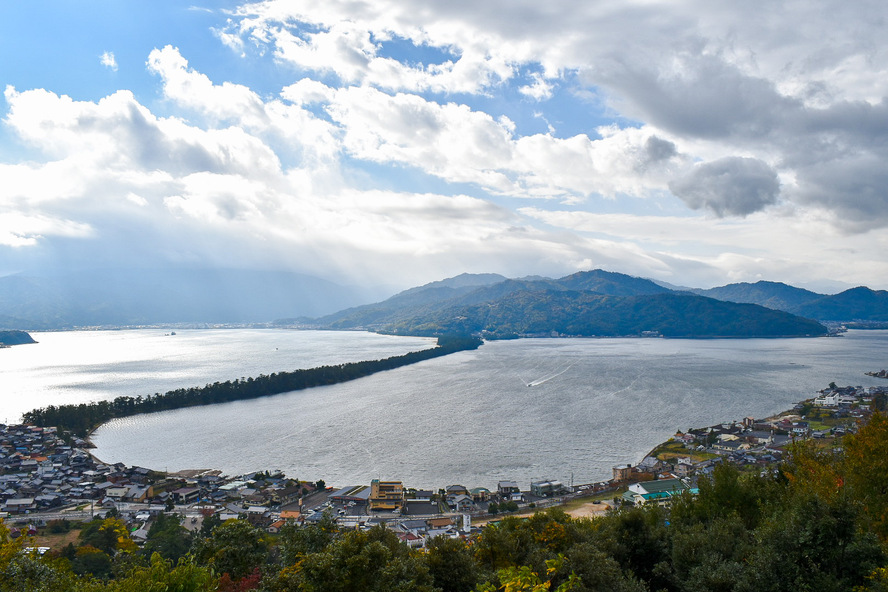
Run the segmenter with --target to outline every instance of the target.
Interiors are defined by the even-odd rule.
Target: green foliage
[[[800,590],[835,591],[850,590],[865,583],[867,575],[886,560],[875,534],[859,531],[860,507],[852,501],[841,497],[828,501],[814,494],[805,495],[795,495],[789,498],[786,505],[778,509],[773,517],[756,532],[755,544],[749,557],[749,569],[744,572],[744,584],[740,590]]]
[[[113,555],[119,551],[126,552],[131,552],[135,550],[135,545],[130,537],[126,526],[120,518],[113,517],[102,518],[95,518],[83,527],[79,535],[82,545],[92,547],[108,555]]]
[[[199,532],[199,536],[205,538],[210,536],[215,528],[222,524],[222,522],[217,513],[211,512],[204,515]]]
[[[279,534],[279,548],[283,565],[295,565],[301,558],[309,554],[322,552],[334,539],[338,533],[338,529],[334,520],[329,514],[324,514],[318,523],[299,527],[291,523],[285,524]]]
[[[182,559],[175,563],[163,559],[158,553],[151,556],[149,567],[138,567],[129,572],[127,576],[113,583],[107,588],[108,592],[211,592],[217,590],[218,580],[209,568],[196,565],[192,560]]]
[[[76,577],[68,572],[55,568],[31,553],[20,553],[13,558],[0,571],[0,592],[62,592],[80,589]]]
[[[56,520],[51,520],[47,522],[47,527],[48,531],[52,534],[60,534],[69,532],[71,529],[71,522],[66,519],[58,519]]]
[[[471,592],[479,582],[480,570],[473,558],[470,550],[462,541],[443,537],[436,537],[427,544],[427,552],[426,561],[434,586],[444,592]]]
[[[342,533],[331,541],[322,551],[305,555],[295,565],[284,568],[274,582],[268,584],[272,591],[296,590],[305,591],[348,592],[359,590],[366,592],[408,591],[415,592],[434,592],[429,567],[417,553],[411,551],[389,530],[381,525],[368,531],[350,531]]]
[[[701,478],[698,482],[699,494],[695,497],[688,495],[682,496],[673,501],[670,519],[672,524],[691,525],[698,523],[707,523],[720,518],[737,517],[747,529],[754,529],[759,525],[769,505],[777,502],[781,493],[780,488],[774,480],[762,478],[742,473],[734,466],[723,463],[716,466],[711,478]]]
[[[198,564],[210,567],[218,574],[228,574],[234,579],[241,579],[248,575],[257,567],[264,565],[268,552],[268,544],[263,533],[243,520],[229,520],[215,528],[208,538],[198,539],[195,543],[192,552]]]
[[[670,561],[670,539],[675,530],[666,526],[666,515],[660,507],[654,507],[649,509],[632,507],[623,510],[604,521],[594,540],[603,550],[616,560],[622,569],[649,583],[653,589],[669,588],[672,577]]]
[[[570,547],[565,554],[565,569],[576,575],[580,583],[578,589],[587,592],[647,592],[647,586],[636,578],[629,572],[622,569],[618,562],[595,544],[590,542],[581,542]]]
[[[87,575],[99,578],[108,578],[112,575],[113,564],[111,556],[105,552],[89,545],[85,545],[78,548],[74,557],[70,562],[72,571],[78,575]]]
[[[855,434],[844,439],[843,475],[846,483],[854,495],[862,504],[866,514],[871,522],[873,531],[884,541],[888,541],[888,415],[877,413]]]
[[[177,561],[187,554],[192,544],[192,538],[189,532],[181,524],[181,518],[177,515],[161,513],[154,521],[149,529],[146,542],[142,550],[143,555],[150,557],[156,553],[166,560]]]
[[[559,289],[537,289],[514,290],[488,301],[422,310],[387,327],[385,331],[411,335],[437,335],[450,332],[481,333],[489,337],[554,333],[581,336],[615,336],[640,335],[647,331],[656,331],[667,337],[743,337],[824,335],[827,329],[818,323],[783,312],[754,305],[719,301],[699,296],[672,293],[624,296],[607,295]]]
[[[544,580],[528,566],[503,568],[498,574],[503,592],[547,592],[551,590],[553,579]],[[580,588],[580,580],[575,574],[571,574],[569,578],[555,588],[555,592],[569,592]],[[561,569],[564,560],[563,555],[546,561],[546,574],[549,576]],[[497,589],[489,584],[481,588],[482,591],[487,590],[492,592]]]

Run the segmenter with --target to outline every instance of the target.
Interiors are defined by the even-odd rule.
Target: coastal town
[[[610,480],[573,486],[554,480],[523,483],[501,480],[494,489],[445,483],[437,490],[414,489],[397,480],[374,480],[370,483],[329,488],[323,481],[310,482],[293,479],[277,471],[261,471],[231,477],[212,470],[161,473],[147,468],[103,463],[90,455],[88,441],[57,432],[56,428],[25,425],[0,425],[0,515],[15,537],[41,534],[53,521],[83,522],[110,514],[123,518],[135,543],[145,542],[151,525],[161,515],[177,515],[186,529],[197,530],[210,515],[219,520],[242,519],[274,535],[287,523],[308,524],[332,520],[342,528],[367,529],[382,523],[410,547],[421,547],[434,537],[466,538],[475,535],[484,524],[508,513],[531,513],[545,507],[567,504],[575,516],[588,516],[621,505],[667,504],[674,495],[695,493],[697,481],[723,462],[758,474],[774,470],[784,458],[789,444],[803,440],[828,441],[856,431],[874,410],[885,410],[888,399],[888,387],[831,386],[776,417],[761,419],[749,418],[677,433],[635,465],[616,465]]]

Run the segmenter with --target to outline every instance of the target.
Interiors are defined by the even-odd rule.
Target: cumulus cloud
[[[338,273],[371,280],[384,274],[392,281],[413,282],[413,274],[451,271],[454,264],[478,271],[499,259],[501,270],[510,266],[515,252],[529,258],[532,253],[551,252],[553,262],[562,248],[553,238],[524,227],[518,215],[478,197],[359,189],[331,181],[326,170],[295,166],[285,170],[267,144],[241,127],[202,128],[175,118],[158,117],[125,90],[96,101],[78,101],[43,90],[19,92],[9,87],[5,94],[10,107],[5,123],[20,137],[47,156],[46,162],[0,165],[0,246],[40,248],[41,253],[103,265],[213,264],[227,266],[282,266],[325,275]],[[273,123],[280,105],[263,105]],[[219,113],[214,97],[207,101],[208,112]],[[268,130],[257,124],[258,133]]]
[[[767,163],[753,158],[733,157],[726,157],[718,160],[697,165],[687,176],[671,181],[669,187],[671,191],[693,209],[706,209],[721,217],[728,215],[746,216],[777,202],[780,186],[777,174]]]
[[[548,99],[563,72],[575,72],[588,89],[602,97],[614,112],[641,122],[681,153],[705,162],[728,157],[749,157],[778,164],[780,177],[793,181],[782,198],[834,210],[841,221],[848,211],[863,219],[873,207],[857,207],[849,185],[836,178],[835,185],[815,171],[840,168],[845,161],[878,163],[885,133],[882,126],[851,121],[888,95],[888,51],[878,25],[887,16],[880,3],[868,2],[854,8],[824,0],[815,15],[803,4],[760,5],[753,12],[737,5],[716,10],[703,0],[676,5],[629,1],[617,9],[593,1],[580,6],[518,1],[504,11],[494,3],[449,5],[383,0],[374,3],[333,0],[322,7],[303,1],[269,0],[239,7],[228,32],[275,50],[281,59],[314,69],[326,68],[346,83],[399,91],[475,92],[483,94],[513,81],[520,67],[540,68],[517,91],[534,100]],[[386,42],[395,38],[418,47],[435,47],[450,58],[438,64],[406,64],[381,55]],[[711,198],[695,200],[724,215],[736,215],[775,200],[768,187],[759,198],[735,196],[730,202],[744,204],[736,209]],[[620,182],[614,189],[649,193],[665,186],[661,181]],[[499,169],[487,187],[523,186],[521,176]],[[683,184],[690,171],[672,166],[673,186],[689,195]],[[594,183],[573,184],[568,192],[595,192]],[[877,183],[879,170],[857,171]],[[456,73],[472,72],[473,85]],[[879,224],[888,224],[888,216],[879,216]],[[552,176],[566,176],[562,166]],[[875,196],[862,201],[878,203]]]
[[[830,240],[837,254],[844,239],[860,260],[873,263],[886,246],[876,231],[859,241],[853,235],[888,226],[888,183],[883,164],[888,157],[888,49],[881,26],[888,14],[882,2],[775,3],[715,6],[704,0],[676,4],[631,0],[616,6],[602,2],[429,3],[412,0],[267,0],[247,3],[228,13],[212,33],[247,64],[274,66],[279,86],[248,86],[257,76],[198,71],[175,45],[162,45],[147,55],[147,69],[161,90],[160,104],[136,100],[147,95],[121,90],[96,101],[73,100],[60,89],[6,90],[5,126],[37,155],[27,163],[0,164],[0,215],[21,223],[21,232],[0,229],[0,244],[21,251],[65,238],[66,248],[116,234],[143,242],[140,253],[174,260],[281,261],[367,273],[420,268],[410,257],[423,252],[422,270],[540,273],[627,262],[634,274],[652,270],[665,279],[678,270],[708,278],[731,269],[745,277],[771,260],[789,269],[796,250],[776,237],[769,220],[802,221]],[[713,228],[738,242],[667,240]],[[774,251],[751,252],[734,225],[769,229],[748,235]],[[576,219],[609,225],[611,230],[576,225]],[[116,67],[111,52],[100,57],[107,68]],[[553,123],[541,134],[539,120]]]
[[[624,192],[643,195],[649,190],[665,188],[665,174],[682,159],[673,143],[658,137],[647,129],[606,127],[597,129],[600,139],[579,135],[564,139],[545,134],[515,137],[513,123],[456,103],[440,104],[406,92],[392,95],[367,87],[350,87],[322,92],[311,84],[300,89],[313,89],[312,98],[326,101],[327,112],[343,131],[343,148],[354,157],[375,162],[405,164],[454,183],[475,183],[489,191],[509,196],[580,200],[594,194],[611,197]]]
[[[219,121],[233,120],[254,122],[262,122],[266,117],[263,103],[255,92],[242,85],[227,83],[220,85],[214,85],[207,76],[189,68],[187,60],[183,57],[177,48],[168,45],[161,49],[155,49],[149,54],[147,62],[148,70],[161,76],[165,96],[184,106],[194,109]]]
[[[204,170],[240,174],[254,174],[258,171],[273,175],[280,170],[280,164],[274,152],[259,140],[236,127],[205,130],[190,126],[176,118],[158,118],[138,102],[130,91],[118,91],[96,102],[78,101],[43,90],[33,90],[20,93],[8,87],[6,97],[10,107],[6,122],[22,138],[51,155],[87,158],[98,164],[116,169],[161,170],[179,174]]]
[[[541,73],[533,73],[531,77],[533,83],[519,87],[519,92],[527,97],[537,101],[545,100],[551,97],[554,89],[554,85],[545,79]]]
[[[118,70],[118,65],[114,53],[106,51],[100,57],[100,61],[102,65],[106,67],[115,72]]]

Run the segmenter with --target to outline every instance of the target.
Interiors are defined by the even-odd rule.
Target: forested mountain
[[[730,303],[685,293],[673,292],[648,280],[595,269],[558,279],[506,280],[476,288],[465,284],[460,288],[432,284],[399,294],[382,303],[351,309],[316,320],[317,326],[338,329],[363,328],[407,335],[439,335],[453,333],[482,334],[490,338],[505,338],[526,335],[618,336],[657,333],[666,336],[682,337],[823,335],[826,330],[819,323],[755,305]]]
[[[824,295],[778,282],[760,281],[755,283],[736,283],[710,289],[694,289],[690,291],[696,294],[724,301],[756,304],[770,308],[794,313],[801,306],[807,303],[824,297]]]
[[[0,346],[8,346],[35,343],[32,337],[27,333],[23,331],[14,331],[0,331]]]
[[[491,338],[527,335],[630,336],[655,332],[668,337],[735,337],[823,335],[827,330],[817,322],[755,305],[730,303],[693,295],[665,294],[646,296],[610,296],[586,292],[545,290],[533,291],[515,291],[494,301],[467,306],[453,306],[434,313],[410,318],[387,327],[386,331],[408,335],[437,335],[451,333],[479,333]]]
[[[693,293],[725,301],[756,304],[770,308],[817,320],[846,322],[855,321],[888,321],[888,292],[872,290],[866,287],[856,287],[834,295],[824,295],[776,282],[759,281],[753,284],[745,283],[732,284],[706,290],[694,289]]]
[[[576,314],[589,320],[581,334],[632,334],[676,326],[695,327],[692,335],[745,335],[755,326],[765,327],[761,311],[743,309],[737,326],[718,326],[709,321],[734,313],[716,313],[716,306],[706,309],[711,318],[691,320],[676,311],[685,310],[687,315],[696,306],[677,300],[653,300],[664,308],[659,313],[634,301],[617,306],[617,300],[607,300],[614,312],[645,308],[645,314],[633,320],[608,317],[598,302],[592,307],[603,318],[592,322],[589,311],[565,304],[570,295],[553,296],[560,292],[626,298],[695,294],[725,302],[754,304],[817,320],[840,321],[888,321],[888,293],[862,287],[829,296],[775,282],[739,283],[706,290],[674,290],[647,279],[601,270],[582,271],[557,279],[533,276],[513,280],[497,274],[466,274],[408,289],[377,303],[360,305],[379,296],[373,288],[348,288],[314,277],[292,273],[225,269],[117,270],[68,272],[41,276],[20,274],[0,277],[0,329],[53,330],[89,326],[116,326],[173,323],[247,323],[276,321],[277,325],[305,325],[334,329],[363,329],[404,332],[411,328],[453,325],[444,316],[469,317],[465,325],[485,326],[495,334],[561,332],[561,315]],[[538,320],[500,319],[504,326],[492,328],[479,318],[481,305],[505,307],[517,316],[521,312],[510,303],[524,299]],[[547,300],[554,304],[550,326],[538,332],[541,310]],[[782,321],[776,325],[790,334],[809,334],[810,326],[791,329]],[[485,312],[483,318],[497,318]]]
[[[430,283],[403,291],[381,302],[347,309],[315,320],[313,324],[336,329],[369,328],[387,325],[404,318],[405,311],[415,311],[437,306],[460,296],[471,293],[479,288],[511,280],[497,274],[462,274],[456,277]],[[281,323],[287,323],[284,319]]]
[[[600,294],[619,296],[636,296],[669,293],[670,290],[650,280],[613,272],[600,270],[595,270],[579,272],[554,281],[559,285],[572,290],[589,291]]]
[[[875,291],[865,287],[856,287],[835,295],[825,296],[798,306],[791,312],[810,318],[815,318],[821,320],[844,321],[888,321],[888,291],[881,290]]]

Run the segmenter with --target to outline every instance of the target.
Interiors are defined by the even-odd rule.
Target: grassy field
[[[50,534],[47,529],[41,529],[37,536],[33,537],[34,545],[42,547],[49,547],[55,550],[61,549],[71,543],[77,546],[80,530],[72,530],[66,533]]]
[[[699,452],[687,449],[682,442],[671,440],[656,447],[649,455],[663,461],[668,462],[678,458],[690,458],[693,462],[697,462],[711,459],[719,456],[714,454],[705,452]]]

